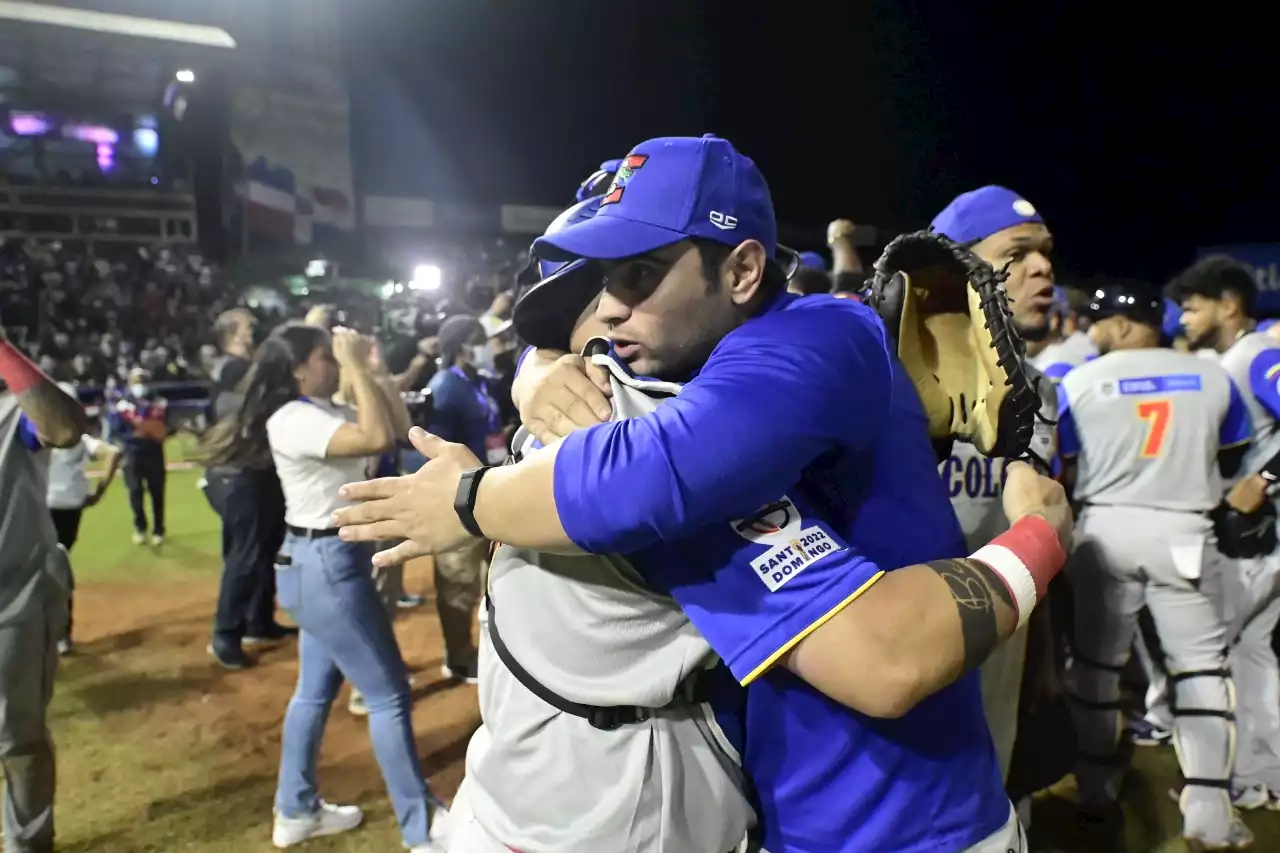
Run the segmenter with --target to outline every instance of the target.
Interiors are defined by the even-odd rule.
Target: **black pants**
[[[207,474],[206,497],[223,522],[222,535],[223,570],[214,630],[215,640],[238,646],[244,636],[265,636],[275,624],[275,559],[283,543],[285,533],[283,493],[275,471],[230,471],[211,469]]]
[[[58,541],[68,553],[68,558],[72,548],[77,540],[83,509],[55,509],[51,508],[50,512],[52,517]],[[66,638],[71,638],[72,620],[72,610],[74,591],[74,573],[70,577],[72,588],[72,593],[68,599],[68,617],[66,625]]]
[[[148,525],[144,504],[144,491],[150,494],[154,521],[152,532],[159,537],[165,534],[165,490],[166,472],[162,446],[156,444],[154,448],[146,445],[131,445],[126,448],[123,466],[123,476],[128,492],[136,532],[146,534]]]

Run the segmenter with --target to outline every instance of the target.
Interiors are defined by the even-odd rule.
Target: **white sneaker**
[[[1271,798],[1267,785],[1260,783],[1243,787],[1233,787],[1231,793],[1232,803],[1236,808],[1244,810],[1252,810],[1264,807],[1269,804]]]
[[[272,837],[273,845],[282,849],[314,838],[341,833],[358,827],[363,819],[362,809],[353,805],[337,806],[321,801],[319,809],[311,815],[296,817],[288,817],[275,813]]]
[[[449,811],[442,805],[433,805],[431,809],[431,820],[428,842],[410,847],[406,845],[406,849],[413,853],[446,853],[450,831],[449,818]]]
[[[162,535],[152,535],[152,544],[157,547],[162,545],[166,538]]]
[[[435,842],[428,842],[423,844],[418,845],[408,848],[409,853],[446,853],[446,848]]]
[[[132,538],[133,544],[137,545],[141,545],[145,544],[146,540],[146,534],[138,532],[134,532]]]

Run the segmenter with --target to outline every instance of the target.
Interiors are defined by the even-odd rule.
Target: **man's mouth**
[[[612,341],[615,354],[622,360],[627,361],[639,355],[640,346],[637,342],[615,339]]]

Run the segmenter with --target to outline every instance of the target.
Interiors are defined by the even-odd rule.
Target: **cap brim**
[[[599,260],[614,260],[644,254],[688,238],[684,233],[618,216],[598,215],[592,218],[564,228],[551,235],[540,237],[534,241],[533,248],[539,257],[549,260],[569,260],[579,258]]]
[[[599,267],[588,260],[578,259],[528,290],[518,300],[513,309],[513,325],[518,336],[530,346],[568,351],[573,328],[583,311],[600,292],[603,284]]]

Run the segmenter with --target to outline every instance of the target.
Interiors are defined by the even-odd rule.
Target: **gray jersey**
[[[1263,406],[1252,391],[1251,368],[1258,356],[1269,350],[1280,350],[1280,344],[1265,333],[1253,332],[1238,339],[1220,358],[1220,363],[1234,381],[1242,396],[1253,426],[1253,442],[1236,480],[1255,473],[1280,450],[1280,425],[1270,410]],[[1267,380],[1274,384],[1278,378],[1273,376]]]
[[[0,626],[20,620],[37,588],[39,578],[46,573],[54,575],[64,587],[69,587],[66,564],[57,547],[57,538],[46,503],[46,478],[47,453],[33,453],[20,439],[19,430],[22,414],[15,395],[7,391],[0,391]]]
[[[1099,352],[1086,333],[1078,331],[1063,340],[1049,344],[1037,355],[1029,358],[1030,363],[1039,370],[1048,374],[1055,382],[1060,380],[1063,369],[1076,367],[1097,356]]]
[[[969,444],[955,442],[949,457],[940,464],[939,472],[948,487],[953,508],[964,532],[969,550],[977,550],[1009,527],[1002,503],[1002,491],[1007,460],[986,457]],[[1055,384],[1040,377],[1039,388],[1041,399],[1040,417],[1035,424],[1030,451],[1048,465],[1052,464],[1056,451],[1057,392]],[[1039,376],[1033,367],[1030,374]]]
[[[708,706],[658,712],[649,721],[608,732],[593,728],[585,719],[559,712],[530,693],[502,663],[482,633],[479,701],[485,730],[468,751],[465,785],[468,805],[489,833],[525,853],[598,853],[603,850],[665,853],[721,853],[736,847],[755,818],[743,791],[738,755],[725,738]],[[679,685],[699,670],[719,661],[673,600],[646,587],[638,573],[619,555],[558,556],[500,545],[490,567],[489,584],[501,637],[521,665],[546,688],[581,704],[661,707],[672,700]],[[676,385],[635,380],[605,355],[592,359],[611,370],[615,421],[647,414],[680,389]],[[513,442],[517,451],[535,452],[525,434]]]
[[[1084,503],[1196,512],[1206,512],[1219,504],[1224,488],[1216,457],[1223,445],[1249,439],[1248,421],[1241,400],[1225,370],[1217,364],[1195,356],[1166,349],[1114,351],[1071,370],[1058,389],[1066,408],[1059,425],[1060,449],[1064,456],[1079,456],[1074,495]]]

